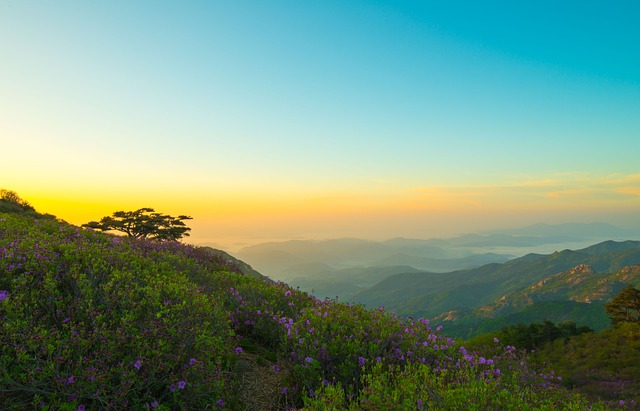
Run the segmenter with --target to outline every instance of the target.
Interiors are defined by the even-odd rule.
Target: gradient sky
[[[270,239],[355,237],[380,239],[400,236],[424,238],[538,223],[603,221],[640,229],[640,4],[636,1],[434,2],[384,1],[57,1],[3,0],[0,6],[0,187],[16,191],[40,210],[78,224],[122,210],[152,207],[163,213],[192,215],[192,243],[212,242],[224,245]]]

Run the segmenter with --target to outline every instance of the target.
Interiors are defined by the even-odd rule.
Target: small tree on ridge
[[[92,221],[82,226],[103,231],[118,231],[127,234],[127,236],[138,239],[150,239],[160,241],[176,241],[180,239],[184,236],[190,236],[187,232],[191,230],[183,221],[192,219],[193,218],[183,215],[176,217],[155,212],[153,208],[143,208],[133,211],[120,211],[114,212],[112,216],[103,217],[99,222]]]
[[[632,322],[640,325],[640,291],[631,285],[627,285],[617,296],[613,298],[611,302],[605,305],[605,309],[612,321],[614,325],[626,322]]]

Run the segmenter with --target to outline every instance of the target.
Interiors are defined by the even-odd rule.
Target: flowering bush
[[[175,252],[170,253],[161,248],[175,246],[136,242],[83,230],[51,220],[31,220],[7,215],[3,217],[0,241],[0,288],[4,293],[0,308],[0,366],[4,371],[0,392],[11,408],[51,407],[124,408],[146,408],[206,407],[224,396],[227,359],[234,344],[226,312],[213,296],[200,291],[197,285],[189,281],[187,266],[198,265],[197,261]]]

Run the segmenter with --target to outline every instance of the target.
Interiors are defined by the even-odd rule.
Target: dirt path
[[[284,409],[280,403],[281,391],[283,386],[282,381],[284,374],[282,371],[276,372],[271,363],[253,354],[246,353],[242,353],[239,360],[238,365],[240,371],[238,374],[240,389],[240,400],[243,405],[243,410],[248,411],[279,411]]]

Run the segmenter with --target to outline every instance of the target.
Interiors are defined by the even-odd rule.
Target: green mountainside
[[[462,328],[469,330],[467,323],[476,323],[509,315],[514,322],[520,315],[534,320],[555,319],[588,320],[587,325],[600,329],[607,325],[604,316],[581,315],[580,305],[588,312],[588,304],[600,305],[609,300],[627,283],[636,284],[640,281],[637,268],[632,266],[640,264],[640,241],[627,241],[621,242],[607,241],[578,251],[566,250],[547,255],[531,254],[500,264],[490,264],[475,269],[454,271],[450,273],[404,273],[389,277],[372,287],[353,294],[350,299],[372,306],[383,305],[387,309],[406,316],[426,316],[448,322],[456,335],[469,336],[470,330],[458,335],[458,330]],[[563,303],[564,310],[558,311],[558,304],[543,304],[541,303]],[[479,330],[487,329],[478,325]]]
[[[561,273],[550,276],[522,290],[504,295],[492,304],[464,311],[449,311],[438,316],[434,320],[441,320],[452,335],[467,337],[498,329],[502,326],[546,320],[558,322],[569,321],[588,326],[598,331],[610,327],[610,321],[604,310],[604,305],[614,297],[628,284],[640,288],[640,265],[628,266],[613,273],[596,273],[590,266],[583,264]]]
[[[321,301],[286,285],[245,273],[238,261],[204,248],[163,241],[137,240],[83,229],[52,218],[44,218],[17,210],[0,214],[0,403],[5,410],[109,410],[113,409],[202,410],[381,410],[537,409],[600,410],[613,409],[613,403],[588,398],[563,386],[560,378],[531,362],[527,352],[495,342],[481,349],[468,350],[459,342],[440,332],[425,319],[403,319],[388,312],[329,300]],[[622,392],[606,399],[618,401],[628,393]]]

